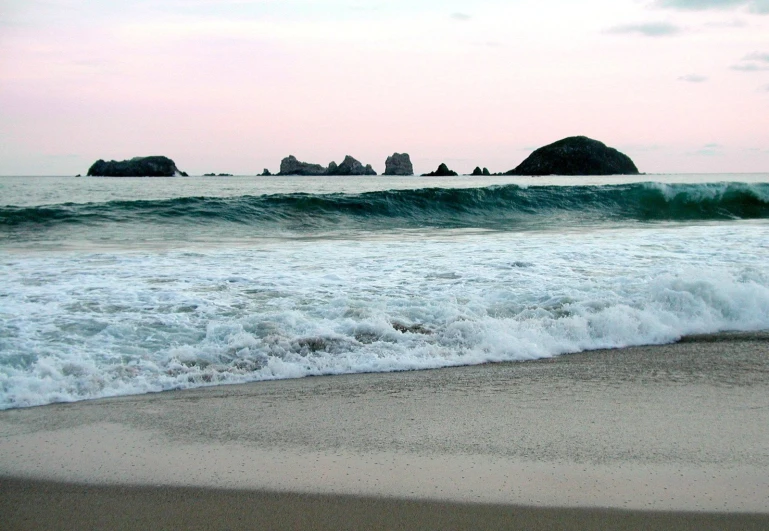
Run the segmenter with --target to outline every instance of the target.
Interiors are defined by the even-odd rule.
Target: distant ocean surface
[[[409,370],[549,357],[593,349],[671,342],[690,334],[769,329],[769,174],[727,174],[719,175],[647,175],[632,177],[452,177],[204,177],[148,178],[0,177],[0,409],[191,387],[329,374]]]

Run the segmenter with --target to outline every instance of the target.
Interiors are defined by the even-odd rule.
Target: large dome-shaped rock
[[[309,175],[313,176],[322,175],[326,175],[328,169],[318,164],[315,164],[302,162],[292,155],[290,155],[281,161],[279,175]]]
[[[393,175],[406,176],[414,174],[412,165],[409,154],[405,153],[401,154],[399,153],[395,153],[386,159],[385,170],[384,175]]]
[[[421,175],[423,176],[458,176],[457,172],[449,169],[445,163],[441,163],[437,169],[438,170],[428,173]]]
[[[377,174],[370,165],[362,166],[364,165],[351,156],[347,155],[341,164],[337,165],[332,162],[328,170],[328,175],[377,175]]]
[[[536,150],[517,167],[506,174],[511,175],[525,175],[529,176],[556,175],[634,175],[639,173],[638,169],[629,157],[613,148],[608,147],[603,143],[584,136],[575,136],[566,138]]]
[[[147,157],[136,157],[129,160],[119,161],[105,161],[101,159],[97,161],[88,169],[88,176],[131,177],[160,177],[181,175],[186,176],[186,173],[179,171],[176,166],[173,160],[164,156],[149,156]]]

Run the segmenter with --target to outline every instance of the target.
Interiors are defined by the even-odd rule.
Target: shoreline
[[[126,399],[137,397],[201,391],[213,389],[233,387],[246,387],[256,385],[263,385],[286,381],[296,381],[331,378],[346,378],[359,376],[396,374],[459,370],[476,367],[546,363],[560,361],[564,358],[577,358],[594,354],[620,352],[627,350],[663,348],[672,345],[695,343],[718,343],[735,341],[746,342],[769,342],[769,330],[757,331],[727,331],[710,333],[686,335],[671,343],[640,345],[632,345],[623,347],[590,349],[577,352],[558,354],[550,357],[509,361],[494,361],[475,364],[461,365],[453,365],[431,368],[386,371],[356,372],[333,374],[306,375],[294,378],[282,378],[234,383],[224,382],[196,387],[150,391],[142,393],[108,396],[25,406],[21,406],[5,409],[0,409],[0,416],[3,412],[23,409],[45,408],[64,405]]]
[[[72,501],[52,507],[50,517],[87,518],[73,507],[116,503],[106,514],[150,513],[193,504],[240,503],[251,495],[264,504],[276,503],[286,518],[338,518],[343,506],[353,515],[410,514],[422,524],[400,526],[426,529],[442,514],[460,527],[470,513],[495,528],[512,512],[527,515],[531,523],[564,521],[563,528],[628,529],[658,525],[660,529],[757,529],[769,526],[769,425],[769,332],[692,336],[670,345],[587,352],[531,362],[504,363],[398,373],[376,373],[283,380],[129,396],[1,411],[0,421],[0,485],[8,502],[0,510],[0,518],[35,516],[41,495]],[[226,527],[237,517],[253,518],[257,509],[237,506]],[[136,505],[116,501],[115,491],[135,494]],[[297,500],[313,500],[304,509],[294,506]],[[306,523],[295,529],[320,528]]]

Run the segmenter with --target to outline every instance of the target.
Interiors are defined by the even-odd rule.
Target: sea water
[[[491,362],[532,360],[588,350],[670,342],[689,334],[769,329],[769,174],[577,178],[257,177],[122,178],[0,177],[0,409],[210,385],[357,372],[413,370]]]

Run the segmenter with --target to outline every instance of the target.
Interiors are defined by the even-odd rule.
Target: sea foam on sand
[[[769,404],[769,339],[765,333],[733,336],[710,336],[672,345],[578,354],[550,361],[490,365],[422,372],[360,375],[271,382],[13,410],[0,413],[0,475],[100,484],[188,486],[365,495],[541,506],[769,513],[769,429],[764,416]]]

